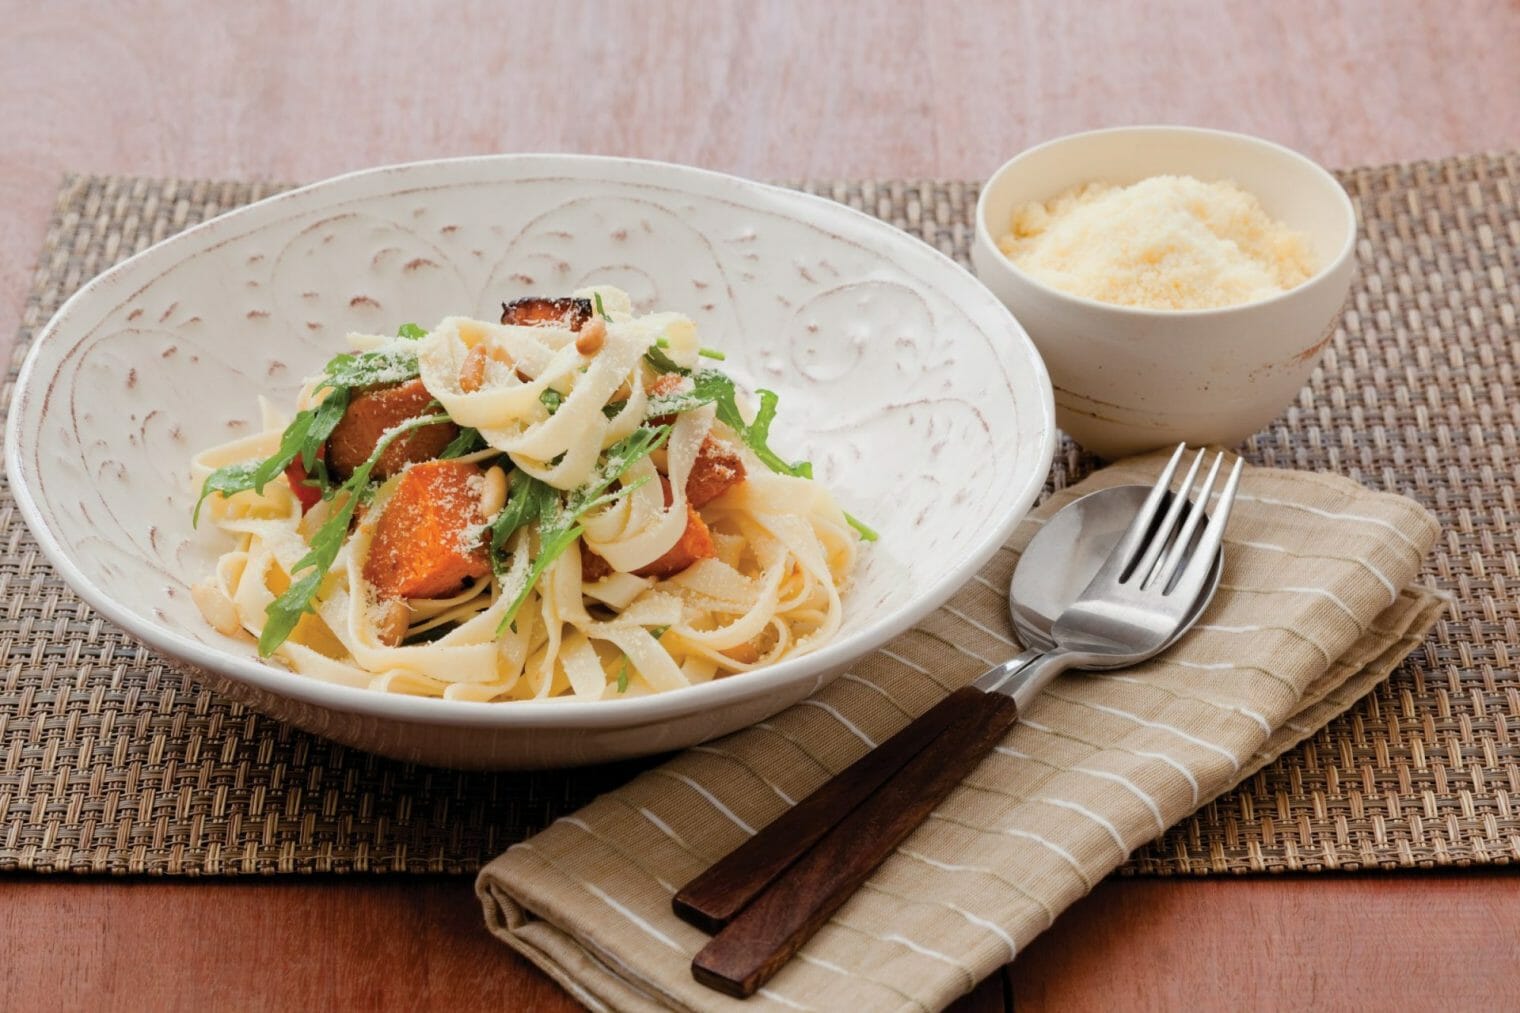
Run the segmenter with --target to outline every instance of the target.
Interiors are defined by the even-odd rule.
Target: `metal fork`
[[[1177,493],[1170,488],[1187,448],[1179,446],[1106,562],[1074,602],[1057,619],[1050,631],[1056,646],[1047,652],[1028,652],[982,675],[974,684],[988,692],[1008,693],[1022,709],[1056,675],[1071,668],[1098,670],[1126,667],[1153,656],[1174,640],[1207,584],[1237,492],[1243,462],[1236,460],[1210,513],[1209,508],[1225,454],[1217,454],[1201,485],[1194,487],[1207,453],[1198,450]]]
[[[692,960],[693,977],[710,987],[741,998],[755,993],[1008,731],[1030,699],[1056,675],[1069,668],[1112,669],[1138,663],[1164,650],[1199,613],[1195,607],[1215,585],[1211,578],[1242,467],[1237,461],[1206,524],[1202,522],[1224,458],[1219,455],[1195,495],[1193,486],[1206,454],[1200,450],[1178,492],[1169,491],[1185,449],[1179,446],[1122,537],[1076,602],[1064,610],[1050,631],[1056,647],[1049,651],[1027,651],[954,693],[807,797],[677,892],[672,906],[679,917],[716,935]]]

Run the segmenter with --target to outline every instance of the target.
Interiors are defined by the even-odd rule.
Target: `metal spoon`
[[[1022,553],[1009,586],[1009,609],[1017,637],[1027,650],[1003,666],[1003,672],[1021,680],[1017,686],[1003,688],[1022,708],[1049,679],[1035,683],[1027,665],[1058,647],[1051,631],[1061,615],[1073,605],[1098,573],[1151,493],[1150,486],[1116,486],[1090,493],[1066,505],[1041,526]],[[1175,634],[1155,653],[1166,650],[1192,626],[1214,598],[1223,572],[1223,549],[1218,550],[1202,590]],[[1098,672],[1135,663],[1093,656],[1081,668]]]

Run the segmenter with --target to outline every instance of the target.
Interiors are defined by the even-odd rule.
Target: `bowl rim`
[[[1353,256],[1360,231],[1355,206],[1345,189],[1326,168],[1300,152],[1265,138],[1235,131],[1183,125],[1149,124],[1100,128],[1058,136],[1027,148],[1001,164],[983,183],[975,209],[975,245],[1019,280],[1058,300],[1087,310],[1168,320],[1220,316],[1272,306],[1295,298],[1337,276]],[[1045,150],[1090,137],[1113,134],[1165,134],[1169,133],[1236,139],[1283,156],[1299,165],[1337,196],[1348,226],[1339,251],[1313,274],[1298,285],[1264,299],[1218,307],[1176,309],[1134,306],[1105,302],[1057,289],[1020,268],[999,248],[986,221],[987,201],[1004,178],[1016,170],[1021,162]],[[978,274],[984,269],[978,262]]]
[[[940,607],[993,556],[1031,506],[1045,483],[1057,441],[1053,388],[1040,352],[1013,314],[971,272],[928,243],[876,217],[824,197],[723,172],[657,160],[571,153],[525,152],[429,159],[359,169],[293,188],[221,214],[156,243],[95,276],[69,297],[37,332],[21,365],[6,415],[4,448],[7,475],[19,510],[42,551],[71,589],[95,610],[139,640],[180,661],[281,698],[353,715],[435,726],[601,729],[637,727],[758,698],[812,677],[811,695],[826,681],[822,674],[872,652]],[[168,243],[225,230],[268,207],[307,199],[314,192],[354,180],[448,167],[539,162],[644,169],[723,186],[739,186],[892,232],[986,292],[989,312],[1001,317],[1009,340],[1022,349],[1039,396],[1038,465],[1004,496],[1005,514],[987,529],[963,561],[907,602],[892,622],[877,621],[864,626],[850,643],[834,641],[814,652],[731,678],[623,700],[582,701],[571,699],[477,702],[387,693],[301,676],[277,665],[231,654],[141,617],[119,603],[75,566],[45,521],[21,465],[21,415],[42,351],[74,307]]]

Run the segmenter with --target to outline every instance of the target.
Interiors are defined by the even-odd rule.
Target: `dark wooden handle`
[[[971,770],[1015,722],[1018,709],[1011,698],[1000,694],[981,694],[976,709],[964,708],[934,742],[912,757],[872,795],[819,838],[813,847],[782,873],[697,954],[692,963],[693,978],[709,987],[740,999],[752,995],[801,948],[804,943]]]
[[[842,771],[688,883],[672,898],[675,915],[709,933],[717,933],[824,835],[961,716],[970,716],[989,705],[986,693],[969,686],[952,693],[885,742]]]

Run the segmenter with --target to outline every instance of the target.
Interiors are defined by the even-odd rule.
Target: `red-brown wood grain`
[[[764,827],[679,890],[673,898],[673,909],[680,918],[709,933],[717,933],[819,840],[928,745],[963,717],[970,719],[990,709],[985,694],[973,687],[963,687],[947,697]]]
[[[1520,145],[1520,5],[1486,0],[1419,2],[1287,0],[1151,0],[913,2],[712,0],[400,3],[307,0],[283,4],[138,2],[129,11],[107,0],[0,0],[7,56],[0,64],[0,277],[0,340],[9,340],[60,173],[71,171],[307,181],[371,165],[448,155],[531,150],[612,153],[681,161],[762,178],[904,176],[980,178],[1026,145],[1075,130],[1137,122],[1176,122],[1238,129],[1286,143],[1334,167]]]
[[[1238,129],[1276,139],[1335,167],[1520,146],[1520,4],[1479,0],[1439,3],[1298,0],[891,3],[862,0],[449,3],[106,3],[0,1],[7,55],[0,65],[0,340],[9,350],[60,173],[71,171],[302,180],[389,161],[496,151],[587,151],[672,159],[763,178],[929,175],[978,179],[1025,145],[1072,130],[1132,122],[1180,122]],[[468,879],[145,881],[12,876],[0,878],[0,1009],[62,1008],[573,1009],[566,993],[486,934]],[[1503,1008],[1519,992],[1520,876],[1504,872],[1102,883],[1013,964],[1020,1010],[1160,1007]],[[996,981],[977,1000],[1002,1008]]]
[[[0,881],[0,1009],[204,1010],[338,1009],[571,1011],[578,1007],[567,993],[487,933],[469,879],[420,877],[181,880],[8,876]],[[1093,1009],[1506,1009],[1516,993],[1515,940],[1520,938],[1520,875],[1500,871],[1186,880],[1109,880],[1070,909],[1010,967],[1020,1013]]]
[[[1014,724],[1019,710],[1011,697],[967,687],[950,696],[949,720],[935,740],[897,766],[893,752],[869,754],[846,771],[869,770],[878,763],[888,771],[879,788],[851,809],[748,904],[693,958],[692,971],[699,983],[742,999],[750,996],[775,974],[896,848],[978,764]],[[935,709],[914,723],[937,724]]]

